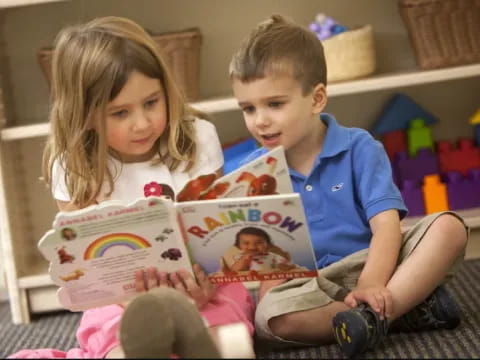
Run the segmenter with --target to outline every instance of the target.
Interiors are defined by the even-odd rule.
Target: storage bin
[[[431,69],[471,63],[480,61],[480,0],[399,0],[399,8],[415,53],[417,64],[422,69]]]
[[[322,41],[327,65],[327,82],[330,83],[364,77],[374,72],[376,67],[376,60],[374,43],[373,30],[370,25],[365,25],[360,27],[344,32]]]
[[[200,54],[202,38],[199,28],[193,28],[184,31],[174,32],[152,35],[153,38],[158,45],[164,58],[172,73],[177,83],[184,93],[189,101],[198,100],[199,90]],[[51,64],[53,48],[42,48],[38,50],[37,55],[38,61],[49,84],[51,80]]]

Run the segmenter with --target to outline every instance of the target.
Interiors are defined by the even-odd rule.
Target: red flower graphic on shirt
[[[156,182],[152,181],[144,186],[144,195],[145,197],[156,196],[161,196],[162,194],[162,186]]]

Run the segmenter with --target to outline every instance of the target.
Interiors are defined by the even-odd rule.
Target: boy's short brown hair
[[[307,29],[293,23],[278,15],[272,15],[269,19],[259,24],[244,41],[239,49],[232,58],[229,69],[230,77],[245,82],[265,77],[269,73],[289,73],[301,84],[304,95],[320,83],[326,85],[327,72],[325,58],[322,44],[315,34]]]

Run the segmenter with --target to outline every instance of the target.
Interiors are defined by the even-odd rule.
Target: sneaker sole
[[[368,342],[367,336],[368,332],[368,324],[362,316],[352,311],[347,312],[339,312],[333,319],[333,328],[336,341],[340,346],[344,354],[349,357],[367,350]]]

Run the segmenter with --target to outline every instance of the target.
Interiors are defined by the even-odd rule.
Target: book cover
[[[176,271],[184,268],[193,273],[187,250],[177,220],[177,214],[173,202],[162,198],[150,197],[125,205],[118,201],[109,201],[77,211],[58,213],[53,224],[53,228],[42,237],[38,246],[45,258],[50,262],[49,273],[54,283],[60,287],[58,294],[60,302],[65,308],[76,311],[125,301],[135,294],[135,271],[153,266],[162,271]]]
[[[204,269],[214,283],[316,276],[316,264],[309,236],[300,196],[293,193],[283,148],[279,147],[216,181],[200,177],[189,182],[178,196],[184,202],[172,202],[171,197],[153,196],[140,199],[129,204],[114,200],[109,200],[74,212],[58,212],[51,229],[43,236],[38,246],[45,258],[50,262],[49,273],[54,283],[60,287],[58,294],[60,302],[65,308],[75,311],[126,301],[135,294],[135,270],[155,267],[162,271],[174,272],[183,268],[193,273],[191,264],[197,261]]]
[[[303,277],[315,277],[317,273],[316,263],[301,199],[299,194],[280,194],[267,196],[249,197],[180,203],[176,205],[181,218],[191,256],[206,272],[212,282],[217,283],[279,279],[287,279]]]

